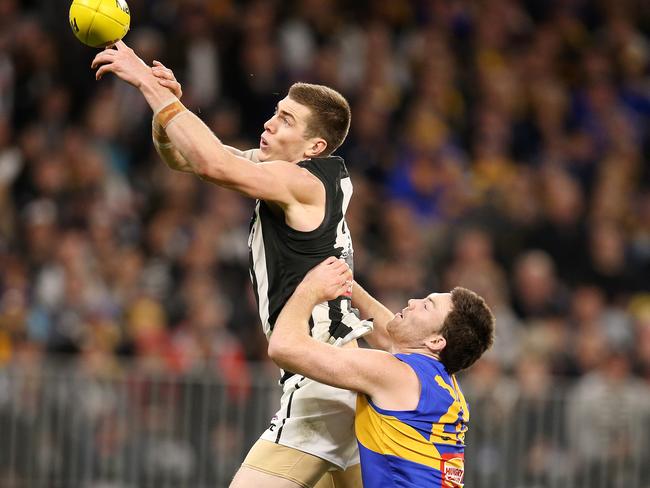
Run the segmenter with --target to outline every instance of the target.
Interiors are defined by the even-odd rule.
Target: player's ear
[[[436,353],[440,353],[444,349],[446,345],[446,340],[443,336],[439,334],[434,335],[429,337],[425,342],[426,347],[432,352]]]
[[[317,157],[323,154],[327,147],[327,143],[324,139],[320,138],[314,138],[309,141],[310,145],[305,154],[306,156],[311,157]]]

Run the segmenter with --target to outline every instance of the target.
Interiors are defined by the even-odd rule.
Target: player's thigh
[[[332,471],[330,472],[332,476],[334,488],[363,488],[360,465],[359,463],[354,465],[350,466],[344,471]]]
[[[258,487],[281,488],[304,488],[304,485],[275,475],[270,474],[245,466],[241,466],[237,472],[230,485],[230,488],[243,488]]]
[[[334,483],[331,472],[332,471],[325,473],[314,487],[315,488],[335,488]]]
[[[306,488],[313,488],[321,477],[331,468],[332,464],[316,456],[268,441],[259,439],[251,449],[243,462],[242,467],[233,480],[230,488],[252,487],[262,487],[279,488],[300,486]],[[264,480],[259,479],[263,475]]]
[[[361,476],[360,464],[356,464],[343,471],[337,470],[327,472],[319,481],[314,488],[363,488]]]

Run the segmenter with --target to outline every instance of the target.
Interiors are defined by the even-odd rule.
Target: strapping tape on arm
[[[175,100],[170,103],[164,106],[155,113],[153,118],[155,127],[155,123],[164,130],[173,120],[181,114],[187,111],[187,109],[179,100]]]

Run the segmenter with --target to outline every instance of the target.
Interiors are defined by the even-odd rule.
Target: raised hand
[[[172,70],[166,67],[158,61],[154,59],[151,70],[160,85],[165,87],[172,91],[175,96],[180,99],[183,93],[181,84],[176,79]]]
[[[96,74],[96,79],[99,80],[107,73],[112,73],[128,83],[139,89],[146,78],[152,76],[151,69],[123,41],[118,41],[114,46],[108,47],[96,55],[91,65],[93,69],[98,68]]]

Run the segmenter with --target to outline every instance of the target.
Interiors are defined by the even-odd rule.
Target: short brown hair
[[[328,143],[323,155],[328,156],[342,144],[349,130],[351,117],[350,107],[346,99],[337,91],[325,86],[298,82],[292,85],[289,90],[288,96],[293,100],[309,108],[312,114],[307,122],[307,130],[305,134],[306,138],[321,137]]]
[[[483,298],[466,288],[456,287],[451,291],[452,308],[443,323],[441,333],[446,340],[446,345],[440,354],[440,359],[450,375],[471,366],[493,343],[495,318]]]

